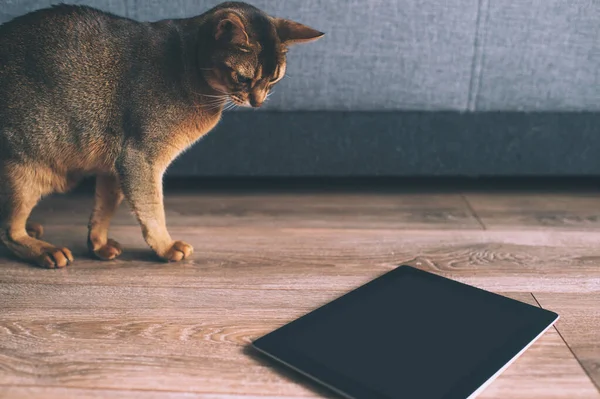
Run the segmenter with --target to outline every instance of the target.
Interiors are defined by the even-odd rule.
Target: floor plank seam
[[[477,221],[481,227],[484,231],[488,230],[487,228],[479,216],[466,196],[466,195],[461,193],[460,195],[463,200],[465,203],[468,209],[472,215]]]
[[[600,394],[600,385],[596,384],[595,380],[593,379],[591,375],[582,363],[571,347],[567,342],[562,334],[559,330],[555,324],[553,327],[560,337],[563,342],[569,350],[572,355],[579,364],[581,368],[598,391]],[[544,308],[533,293],[530,293],[540,308]]]

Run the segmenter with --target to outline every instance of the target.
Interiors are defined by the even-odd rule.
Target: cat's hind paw
[[[113,260],[122,254],[122,248],[120,244],[114,240],[108,239],[107,243],[103,246],[95,250],[91,248],[92,253],[99,259],[108,261],[109,260]]]
[[[176,262],[181,261],[188,258],[192,255],[194,250],[192,246],[182,241],[175,241],[170,248],[161,258],[169,262]]]

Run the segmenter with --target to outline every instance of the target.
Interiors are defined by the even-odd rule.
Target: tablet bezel
[[[392,399],[330,369],[317,361],[306,357],[294,350],[287,344],[286,337],[293,333],[295,327],[310,322],[336,307],[351,305],[353,298],[365,295],[384,284],[388,284],[408,273],[415,273],[429,279],[442,279],[450,284],[454,284],[458,290],[467,290],[472,293],[476,290],[482,295],[500,297],[499,295],[406,265],[402,265],[338,298],[252,342],[252,346],[262,353],[314,380],[343,396],[353,398]],[[508,298],[502,297],[516,306],[527,306],[536,312],[536,316],[531,318],[531,324],[514,334],[506,343],[490,354],[487,360],[470,372],[468,377],[457,382],[442,399],[467,399],[491,382],[536,340],[558,320],[558,314],[541,308]]]

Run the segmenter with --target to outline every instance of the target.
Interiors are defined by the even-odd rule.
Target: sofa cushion
[[[599,111],[600,107],[600,10],[596,0],[569,2],[558,0],[515,1],[485,0],[424,0],[419,2],[406,0],[248,0],[253,4],[274,15],[295,19],[327,33],[325,39],[295,48],[290,52],[288,76],[277,86],[264,110],[484,110],[566,111],[571,110]],[[198,15],[222,1],[213,0],[66,0],[67,3],[87,4],[135,19],[149,21]],[[0,22],[60,0],[0,0]]]
[[[426,0],[422,1],[356,0],[333,1],[329,0],[250,0],[252,4],[273,15],[294,19],[327,33],[321,41],[290,50],[288,75],[278,86],[265,109],[290,110],[371,110],[404,109],[463,109],[466,104],[470,78],[477,11],[476,2],[465,0]],[[144,20],[195,15],[221,2],[217,0],[174,0],[166,2],[161,0],[138,1],[132,12],[133,17]]]
[[[375,0],[345,0],[341,2],[326,0],[250,0],[252,4],[274,15],[295,19],[327,33],[325,38],[309,45],[299,46],[290,51],[288,75],[276,88],[265,109],[278,110],[382,110],[405,109],[463,109],[466,103],[470,78],[477,7],[475,2],[466,0],[425,0],[420,2]],[[219,3],[219,0],[130,0],[126,2],[114,0],[79,0],[77,4],[87,4],[140,20],[156,20],[166,18],[194,16]],[[57,1],[48,0],[28,0],[16,1],[0,0],[0,7],[14,16]]]
[[[509,1],[490,1],[484,40],[481,74],[481,85],[477,100],[477,109],[486,110],[600,110],[600,3],[596,0],[565,1],[561,0],[513,0]]]

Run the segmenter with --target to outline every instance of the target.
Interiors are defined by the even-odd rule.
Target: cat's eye
[[[237,82],[245,85],[251,83],[252,79],[252,78],[247,77],[238,73],[236,77]]]

